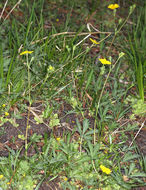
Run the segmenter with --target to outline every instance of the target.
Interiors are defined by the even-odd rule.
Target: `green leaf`
[[[89,127],[89,123],[88,119],[84,119],[83,122],[83,134],[85,134],[85,133]]]
[[[146,177],[146,174],[144,173],[137,173],[130,175],[130,177]]]
[[[50,107],[49,103],[46,108],[42,113],[43,118],[45,118],[45,119],[49,117],[51,116],[49,115],[51,115],[53,111],[53,107],[50,108]]]
[[[143,80],[143,70],[141,62],[141,61],[140,59],[137,69],[137,81],[139,92],[139,94],[142,100],[144,101],[144,93]]]
[[[133,163],[131,163],[130,166],[128,174],[129,175],[132,173],[135,168],[135,164]]]
[[[60,124],[60,120],[58,118],[58,114],[53,114],[55,115],[52,114],[50,118],[49,126],[52,127],[56,126]]]
[[[21,161],[20,164],[20,168],[24,171],[22,172],[27,172],[29,169],[29,163],[28,162],[24,160],[25,161]]]
[[[76,122],[78,131],[81,136],[82,133],[82,128],[80,123],[77,117]]]
[[[93,69],[92,69],[89,75],[85,89],[86,90],[91,82],[93,74]]]
[[[139,155],[131,153],[130,151],[129,153],[125,154],[124,159],[123,157],[123,162],[125,162],[141,157]]]

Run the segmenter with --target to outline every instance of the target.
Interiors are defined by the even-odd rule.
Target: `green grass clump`
[[[133,69],[135,74],[135,78],[137,85],[140,99],[141,98],[144,102],[144,95],[145,83],[146,65],[146,49],[145,45],[146,41],[146,3],[144,3],[143,7],[138,7],[137,10],[137,15],[138,15],[134,20],[133,18],[134,24],[131,28],[131,30],[129,33],[128,39],[129,41],[129,48],[125,50],[129,58],[127,58]]]

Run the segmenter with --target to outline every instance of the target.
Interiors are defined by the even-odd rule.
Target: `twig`
[[[5,4],[4,5],[3,9],[0,16],[0,21],[2,17],[6,7],[8,2],[8,0],[6,0]]]
[[[39,117],[32,109],[32,107],[30,107],[30,111],[36,118],[40,118]],[[42,119],[43,124],[49,128],[47,129],[52,129],[47,125],[49,124],[46,124]],[[33,122],[30,118],[28,118],[29,120],[30,121],[35,124],[37,123]]]
[[[123,126],[129,122],[129,120],[128,120],[125,122],[119,127],[110,134],[112,135],[114,134],[117,133],[118,130]]]
[[[130,142],[129,148],[130,148],[137,137],[144,125],[145,121],[141,124],[141,126],[135,136],[131,143]]]
[[[19,0],[13,7],[4,19],[4,21],[8,18],[13,11],[17,6],[18,5],[20,4],[22,0]]]
[[[101,32],[97,31],[99,32],[83,32],[78,34],[75,32],[63,32],[51,35],[50,37],[54,37],[62,35],[67,35],[76,36],[74,35],[81,36],[88,35],[101,34],[99,33],[104,34],[113,34],[110,32]],[[31,42],[31,45],[35,44],[47,39],[48,37],[49,36],[45,36],[45,37],[39,40],[38,40]]]
[[[75,45],[77,46],[83,42],[84,40],[88,38],[92,35],[91,32],[90,25],[96,32],[100,33],[100,31],[94,27],[93,27],[91,23],[87,23],[87,29],[89,30],[90,34],[89,34],[77,44]]]

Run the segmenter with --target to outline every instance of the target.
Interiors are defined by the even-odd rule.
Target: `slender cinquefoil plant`
[[[99,59],[99,61],[103,64],[110,65],[110,68],[107,76],[105,81],[103,85],[103,87],[100,94],[98,102],[96,107],[96,111],[95,115],[97,119],[97,113],[98,115],[99,108],[101,101],[102,95],[103,97],[103,93],[105,89],[105,87],[106,85],[110,75],[113,70],[117,64],[120,58],[124,56],[124,54],[122,51],[119,55],[118,59],[116,60],[115,64],[114,64],[111,66],[112,63],[104,58],[105,59]],[[96,135],[95,134],[97,121],[95,118],[94,127],[94,145],[96,141]]]
[[[34,52],[32,51],[25,51],[19,54],[22,55],[26,55],[26,61],[28,72],[28,97],[29,103],[28,112],[27,123],[26,127],[25,140],[25,144],[26,156],[27,156],[28,142],[27,144],[28,135],[28,131],[30,127],[29,124],[30,111],[31,103],[32,103],[31,98],[31,89],[30,74],[30,64],[33,59],[31,59],[30,63],[28,59],[28,54],[30,54]]]

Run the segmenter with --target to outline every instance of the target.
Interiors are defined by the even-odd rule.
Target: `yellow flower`
[[[69,179],[66,177],[65,176],[64,181],[67,181]]]
[[[89,38],[91,42],[95,44],[99,44],[100,43],[95,40],[91,38]]]
[[[57,17],[56,22],[59,22],[59,19]]]
[[[100,165],[100,169],[103,170],[101,171],[107,174],[110,174],[112,171],[108,168],[102,165]]]
[[[21,55],[30,54],[34,52],[32,51],[25,51],[21,53],[19,54]]]
[[[111,64],[111,62],[105,59],[99,59],[99,61],[103,64]]]
[[[61,138],[59,137],[55,139],[58,141],[60,141]]]
[[[7,112],[5,112],[5,116],[9,116],[9,113]]]
[[[5,108],[7,106],[4,104],[2,104],[2,107]]]
[[[120,7],[119,6],[118,4],[111,4],[108,6],[108,8],[113,10]]]
[[[2,175],[0,175],[0,179],[1,179],[5,176]]]

